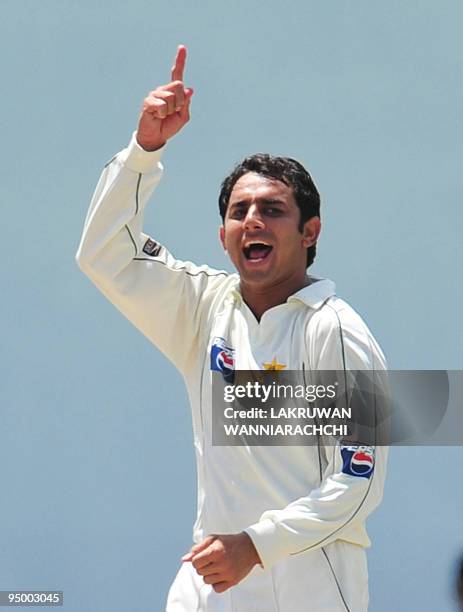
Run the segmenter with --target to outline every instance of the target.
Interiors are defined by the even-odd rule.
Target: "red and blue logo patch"
[[[349,475],[359,477],[370,478],[374,470],[375,456],[374,446],[364,446],[354,445],[352,446],[341,446],[341,452],[343,463],[342,472]]]
[[[215,337],[211,349],[211,370],[221,372],[225,381],[233,384],[235,368],[234,350],[226,345],[226,342],[223,338]]]

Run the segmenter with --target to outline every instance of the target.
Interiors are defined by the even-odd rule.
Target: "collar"
[[[314,309],[319,309],[329,298],[334,296],[336,291],[335,284],[334,282],[328,279],[322,279],[311,276],[309,276],[310,283],[308,286],[304,287],[294,294],[288,297],[287,302],[288,303],[292,301],[299,301]],[[235,278],[231,290],[232,295],[240,304],[242,301],[242,296],[239,289],[239,276],[234,274]]]
[[[336,291],[335,284],[334,282],[328,279],[322,279],[310,276],[309,275],[310,283],[308,286],[304,287],[293,295],[289,297],[287,301],[300,301],[314,309],[320,308],[329,298],[334,296]]]

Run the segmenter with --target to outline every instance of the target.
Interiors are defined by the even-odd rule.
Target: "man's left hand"
[[[194,545],[188,553],[182,557],[182,561],[186,562],[190,561],[199,575],[203,576],[205,583],[212,585],[215,592],[220,593],[237,584],[246,577],[253,567],[261,561],[250,537],[244,531],[238,534],[224,535],[211,535],[205,538],[201,543]]]

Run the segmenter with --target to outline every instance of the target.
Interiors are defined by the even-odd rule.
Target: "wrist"
[[[128,145],[121,155],[121,160],[126,168],[133,171],[133,172],[147,174],[162,172],[162,166],[160,162],[164,149],[162,148],[155,151],[147,151],[141,147],[136,138],[136,132],[133,132],[131,139]]]
[[[256,548],[251,538],[247,532],[243,531],[242,533],[243,539],[244,540],[246,541],[249,551],[250,560],[252,561],[253,565],[262,565],[261,560],[258,553]]]
[[[165,145],[167,141],[164,141],[160,143],[156,142],[148,142],[143,140],[139,138],[138,133],[136,135],[136,140],[138,145],[144,150],[148,152],[152,152],[160,149]]]

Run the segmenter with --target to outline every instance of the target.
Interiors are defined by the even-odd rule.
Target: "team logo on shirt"
[[[354,476],[368,478],[372,475],[374,468],[374,464],[375,456],[374,447],[354,445],[355,446],[341,446],[341,453],[343,461],[343,465],[342,472],[349,475]]]
[[[146,241],[146,242],[143,248],[143,252],[153,257],[154,257],[158,256],[160,251],[162,247],[155,241],[150,238]]]
[[[271,362],[263,362],[264,370],[273,371],[280,371],[286,368],[286,365],[278,362],[276,358],[277,357],[274,357]]]
[[[225,381],[231,383],[233,382],[234,378],[235,364],[234,355],[235,351],[226,345],[226,341],[220,337],[215,337],[211,349],[211,370],[221,372]]]

